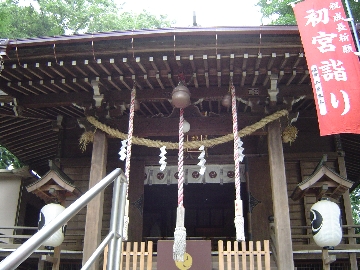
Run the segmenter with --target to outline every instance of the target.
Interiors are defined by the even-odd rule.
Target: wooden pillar
[[[98,195],[88,204],[87,209],[86,216],[85,231],[83,251],[83,264],[85,263],[95,250],[101,242],[101,232],[102,226],[103,208],[104,196],[103,192]],[[92,154],[90,174],[89,185],[89,189],[99,182],[100,180],[106,176],[106,168],[108,147],[107,142],[106,134],[104,132],[97,130],[94,135],[94,138]],[[90,269],[95,270],[99,269],[99,264],[98,259]]]
[[[52,267],[52,270],[59,270],[60,266],[61,254],[61,245],[59,246],[54,248],[53,258],[55,259]],[[66,208],[65,204],[65,200],[63,200],[62,202],[61,200],[61,205]]]
[[[129,201],[129,221],[128,236],[129,242],[142,242],[143,220],[143,216],[144,184],[144,175],[145,163],[142,161],[131,160],[131,166],[129,184],[129,195],[128,193]]]
[[[347,190],[343,195],[343,199],[345,211],[346,224],[349,225],[354,225],[351,206],[350,197],[349,191]],[[347,178],[344,156],[342,155],[338,157],[339,171],[341,176],[345,178]],[[357,262],[356,253],[351,253],[349,254],[351,266],[351,270],[357,270],[358,268]],[[349,244],[356,244],[356,239],[354,238],[348,238]],[[353,234],[354,236],[355,232],[354,228],[349,228],[348,230],[348,234]]]
[[[275,244],[277,256],[277,265],[279,270],[293,270],[294,266],[292,244],[291,233],[289,209],[287,188],[284,159],[282,142],[281,137],[280,123],[278,120],[268,124],[268,144],[269,158],[270,172],[272,191],[275,232],[275,238],[276,242]]]
[[[40,270],[44,270],[45,262],[43,261],[41,255],[38,262],[38,268],[36,269]]]
[[[323,249],[322,252],[323,269],[324,270],[329,270],[331,269],[330,264],[335,261],[336,261],[336,255],[329,255],[329,253],[327,249]]]
[[[55,260],[54,261],[52,268],[52,270],[59,270],[60,264],[61,248],[61,246],[59,246],[54,248],[54,252],[53,256]]]

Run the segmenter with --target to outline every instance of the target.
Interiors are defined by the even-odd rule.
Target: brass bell
[[[231,102],[232,103],[230,94],[226,94],[222,99],[221,104],[225,107],[229,108],[231,106]]]
[[[190,92],[188,88],[181,82],[180,82],[177,87],[174,88],[172,94],[172,104],[177,108],[185,108],[190,105]]]

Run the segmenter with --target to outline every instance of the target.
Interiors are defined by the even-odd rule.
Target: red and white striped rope
[[[184,177],[183,158],[183,148],[184,136],[183,132],[184,118],[183,113],[184,115],[184,109],[180,107],[180,111],[179,130],[179,144],[178,163],[178,206],[183,206],[183,189]]]
[[[128,132],[127,147],[127,152],[125,164],[125,176],[129,182],[130,168],[131,152],[133,132],[134,109],[135,106],[136,90],[135,86],[134,86],[131,93],[130,109],[129,120]],[[127,190],[127,194],[128,196],[128,192]]]
[[[239,154],[239,150],[238,152],[239,146],[238,125],[237,116],[236,97],[235,92],[235,88],[232,84],[230,87],[232,100],[232,114],[233,124],[234,144],[234,153],[235,173],[235,189],[236,200],[240,200],[240,178],[239,161],[240,163]]]

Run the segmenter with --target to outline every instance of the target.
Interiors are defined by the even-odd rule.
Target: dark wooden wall
[[[253,197],[255,202],[256,199],[258,202],[258,204],[253,206],[252,213],[248,215],[251,219],[251,224],[252,236],[254,241],[266,239],[269,239],[270,236],[269,231],[269,216],[273,216],[273,210],[271,194],[271,185],[269,171],[269,166],[268,157],[267,156],[263,157],[254,157],[248,158],[249,176],[249,191]]]

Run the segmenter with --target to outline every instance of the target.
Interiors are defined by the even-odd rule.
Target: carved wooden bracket
[[[97,108],[100,107],[104,98],[104,95],[100,93],[99,81],[97,80],[92,80],[91,83],[92,86],[94,91],[93,99],[95,100],[95,105]]]
[[[277,98],[277,96],[279,92],[279,90],[277,86],[278,79],[278,75],[276,74],[271,74],[270,79],[271,82],[270,85],[271,86],[269,90],[268,88],[268,93],[270,97],[270,103],[272,104],[276,104]]]
[[[56,131],[58,131],[62,129],[63,128],[62,126],[63,116],[61,115],[57,115],[57,120],[52,121],[53,130]]]

